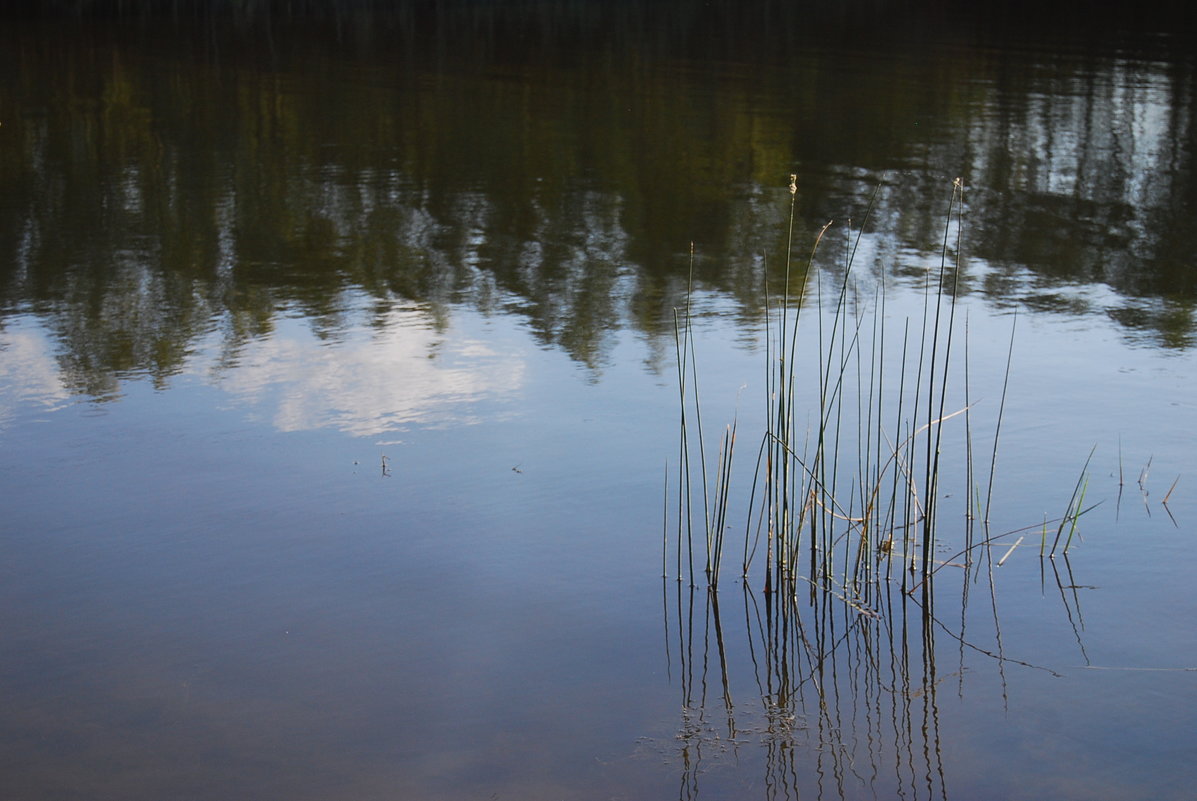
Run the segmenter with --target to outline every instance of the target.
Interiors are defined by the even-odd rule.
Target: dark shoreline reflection
[[[243,14],[13,22],[3,31],[0,138],[0,317],[31,310],[54,333],[68,386],[105,398],[123,375],[149,374],[160,386],[181,370],[198,339],[218,331],[227,353],[271,331],[280,313],[303,315],[322,336],[338,336],[348,293],[363,290],[381,306],[411,301],[439,310],[458,303],[523,318],[534,337],[596,370],[606,360],[613,331],[630,327],[651,340],[672,336],[672,312],[685,291],[692,241],[697,285],[734,297],[745,320],[759,320],[763,283],[782,284],[789,173],[799,174],[800,202],[794,241],[801,261],[823,222],[838,221],[818,260],[829,270],[841,266],[849,233],[879,185],[868,229],[877,233],[871,262],[854,268],[902,275],[938,254],[952,180],[962,174],[968,189],[963,290],[1036,310],[1107,317],[1162,348],[1191,348],[1195,324],[1195,63],[1178,38],[1098,32],[1052,42],[1002,41],[1007,29],[949,15],[940,25],[907,24],[921,36],[882,38],[882,23],[826,16],[819,37],[783,12],[756,45],[763,17],[707,14],[694,13],[658,28],[649,12],[627,4],[622,15],[577,3],[506,18],[475,4],[438,15],[419,3],[388,15],[369,4],[307,17]],[[1091,302],[1078,289],[1106,285],[1116,299]]]

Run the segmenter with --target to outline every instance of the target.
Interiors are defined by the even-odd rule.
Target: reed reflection
[[[832,595],[819,594],[813,604],[796,594],[772,593],[759,597],[744,584],[742,595],[742,626],[732,625],[731,642],[720,611],[718,590],[697,589],[676,581],[667,610],[671,657],[677,665],[683,712],[673,762],[680,768],[679,799],[700,799],[705,774],[727,764],[760,765],[760,783],[769,799],[884,797],[943,799],[949,797],[939,725],[938,695],[942,687],[963,674],[940,674],[935,651],[935,622],[911,596],[894,589],[874,614],[865,614]],[[747,674],[755,691],[733,701],[733,687],[744,687]]]
[[[1008,656],[1003,646],[994,571],[1022,542],[1009,543],[1010,534],[988,537],[968,558],[943,564],[959,573],[947,597],[960,601],[958,622],[936,617],[918,597],[891,581],[879,582],[872,606],[865,608],[834,592],[754,591],[747,580],[740,585],[741,609],[724,622],[718,588],[700,588],[665,577],[666,657],[678,670],[670,674],[680,691],[682,712],[671,763],[680,770],[679,799],[703,798],[705,781],[715,784],[714,797],[723,797],[720,771],[734,766],[741,774],[759,769],[759,782],[750,776],[743,781],[764,788],[769,799],[890,797],[913,799],[948,799],[952,773],[941,729],[943,692],[956,704],[989,672],[997,679],[1007,704],[1007,666],[1056,674],[1053,670]],[[1084,622],[1076,583],[1068,554],[1038,556],[1041,575],[1058,593],[1085,667],[1092,666],[1083,639]],[[983,592],[980,608],[970,608],[969,587]],[[978,644],[988,636],[995,646]]]

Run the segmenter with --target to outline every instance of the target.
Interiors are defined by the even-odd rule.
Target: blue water
[[[1197,776],[1191,711],[1197,698],[1193,536],[1197,393],[1188,179],[1191,60],[1039,46],[810,47],[792,61],[730,51],[722,61],[645,49],[642,62],[590,44],[572,60],[554,51],[471,50],[411,57],[330,43],[302,27],[275,31],[273,57],[247,46],[260,32],[185,37],[144,27],[12,28],[6,35],[24,64],[5,87],[0,304],[0,744],[5,798],[733,798],[1186,799]],[[793,172],[799,175],[792,249],[800,266],[827,220],[801,307],[797,425],[817,421],[818,342],[850,259],[849,328],[862,334],[846,376],[885,374],[886,398],[896,399],[904,332],[911,385],[928,287],[959,263],[938,517],[933,617],[919,591],[903,594],[900,543],[874,596],[858,599],[841,584],[812,595],[803,575],[788,606],[763,593],[763,549],[743,581],[740,566],[780,298]],[[739,422],[727,550],[718,593],[677,554],[679,400],[674,326],[689,305],[709,469],[724,425]],[[965,215],[948,218],[953,176],[964,175]],[[854,422],[843,429],[844,476],[856,451]],[[869,364],[878,322],[887,332],[883,364]],[[1078,485],[1088,512],[1060,527]],[[1069,550],[1047,559],[1058,531]]]

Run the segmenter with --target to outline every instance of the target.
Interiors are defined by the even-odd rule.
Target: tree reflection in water
[[[322,5],[321,13],[272,15],[268,6],[199,18],[140,15],[51,23],[35,19],[4,26],[3,138],[0,154],[0,305],[37,312],[56,331],[70,385],[100,398],[120,376],[145,372],[161,383],[177,373],[199,337],[218,330],[229,349],[270,331],[279,313],[302,313],[319,331],[336,331],[345,292],[363,290],[381,302],[459,303],[524,317],[535,336],[596,370],[608,359],[612,331],[630,327],[657,344],[671,336],[671,312],[685,292],[689,242],[699,245],[695,283],[736,298],[745,321],[761,321],[760,289],[766,277],[778,289],[785,175],[802,175],[799,235],[812,235],[830,215],[847,215],[880,183],[874,217],[885,235],[872,268],[902,278],[911,255],[935,250],[938,187],[957,174],[973,189],[969,218],[971,263],[957,290],[1055,314],[1103,314],[1163,347],[1190,348],[1194,329],[1193,135],[1197,129],[1193,59],[1180,57],[1185,43],[1092,28],[1077,40],[1027,43],[998,19],[910,18],[883,3],[863,18],[828,6],[811,18],[780,2],[730,8],[680,1],[668,14],[637,4],[616,15],[584,2],[499,15],[483,3],[444,13],[416,4],[389,13],[376,3]],[[879,36],[895,24],[912,36]]]

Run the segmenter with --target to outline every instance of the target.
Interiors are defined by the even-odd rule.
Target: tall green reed
[[[969,500],[975,489],[980,516],[980,486],[975,487],[967,369],[964,373],[963,406],[956,385],[957,296],[962,252],[963,182],[952,183],[937,268],[929,269],[924,280],[921,317],[890,320],[883,277],[872,293],[862,293],[855,262],[876,194],[856,231],[849,230],[839,273],[816,266],[833,222],[819,228],[808,251],[799,256],[795,242],[797,176],[792,176],[781,296],[773,297],[765,287],[765,422],[757,453],[743,529],[741,573],[746,580],[756,567],[761,571],[765,593],[830,590],[865,605],[875,596],[876,581],[898,579],[907,593],[921,589],[928,604],[936,566],[935,551],[944,448],[956,446],[944,433],[948,422],[965,414],[966,519],[974,515]],[[690,313],[692,278],[685,306],[674,312],[681,414],[678,458],[677,577],[695,579],[695,561],[702,560],[708,585],[718,585],[731,503],[732,464],[738,421],[726,427],[719,443],[714,477],[709,477],[697,385],[698,373]],[[991,503],[1003,388],[985,511]],[[698,535],[695,512],[700,502],[703,533]]]

